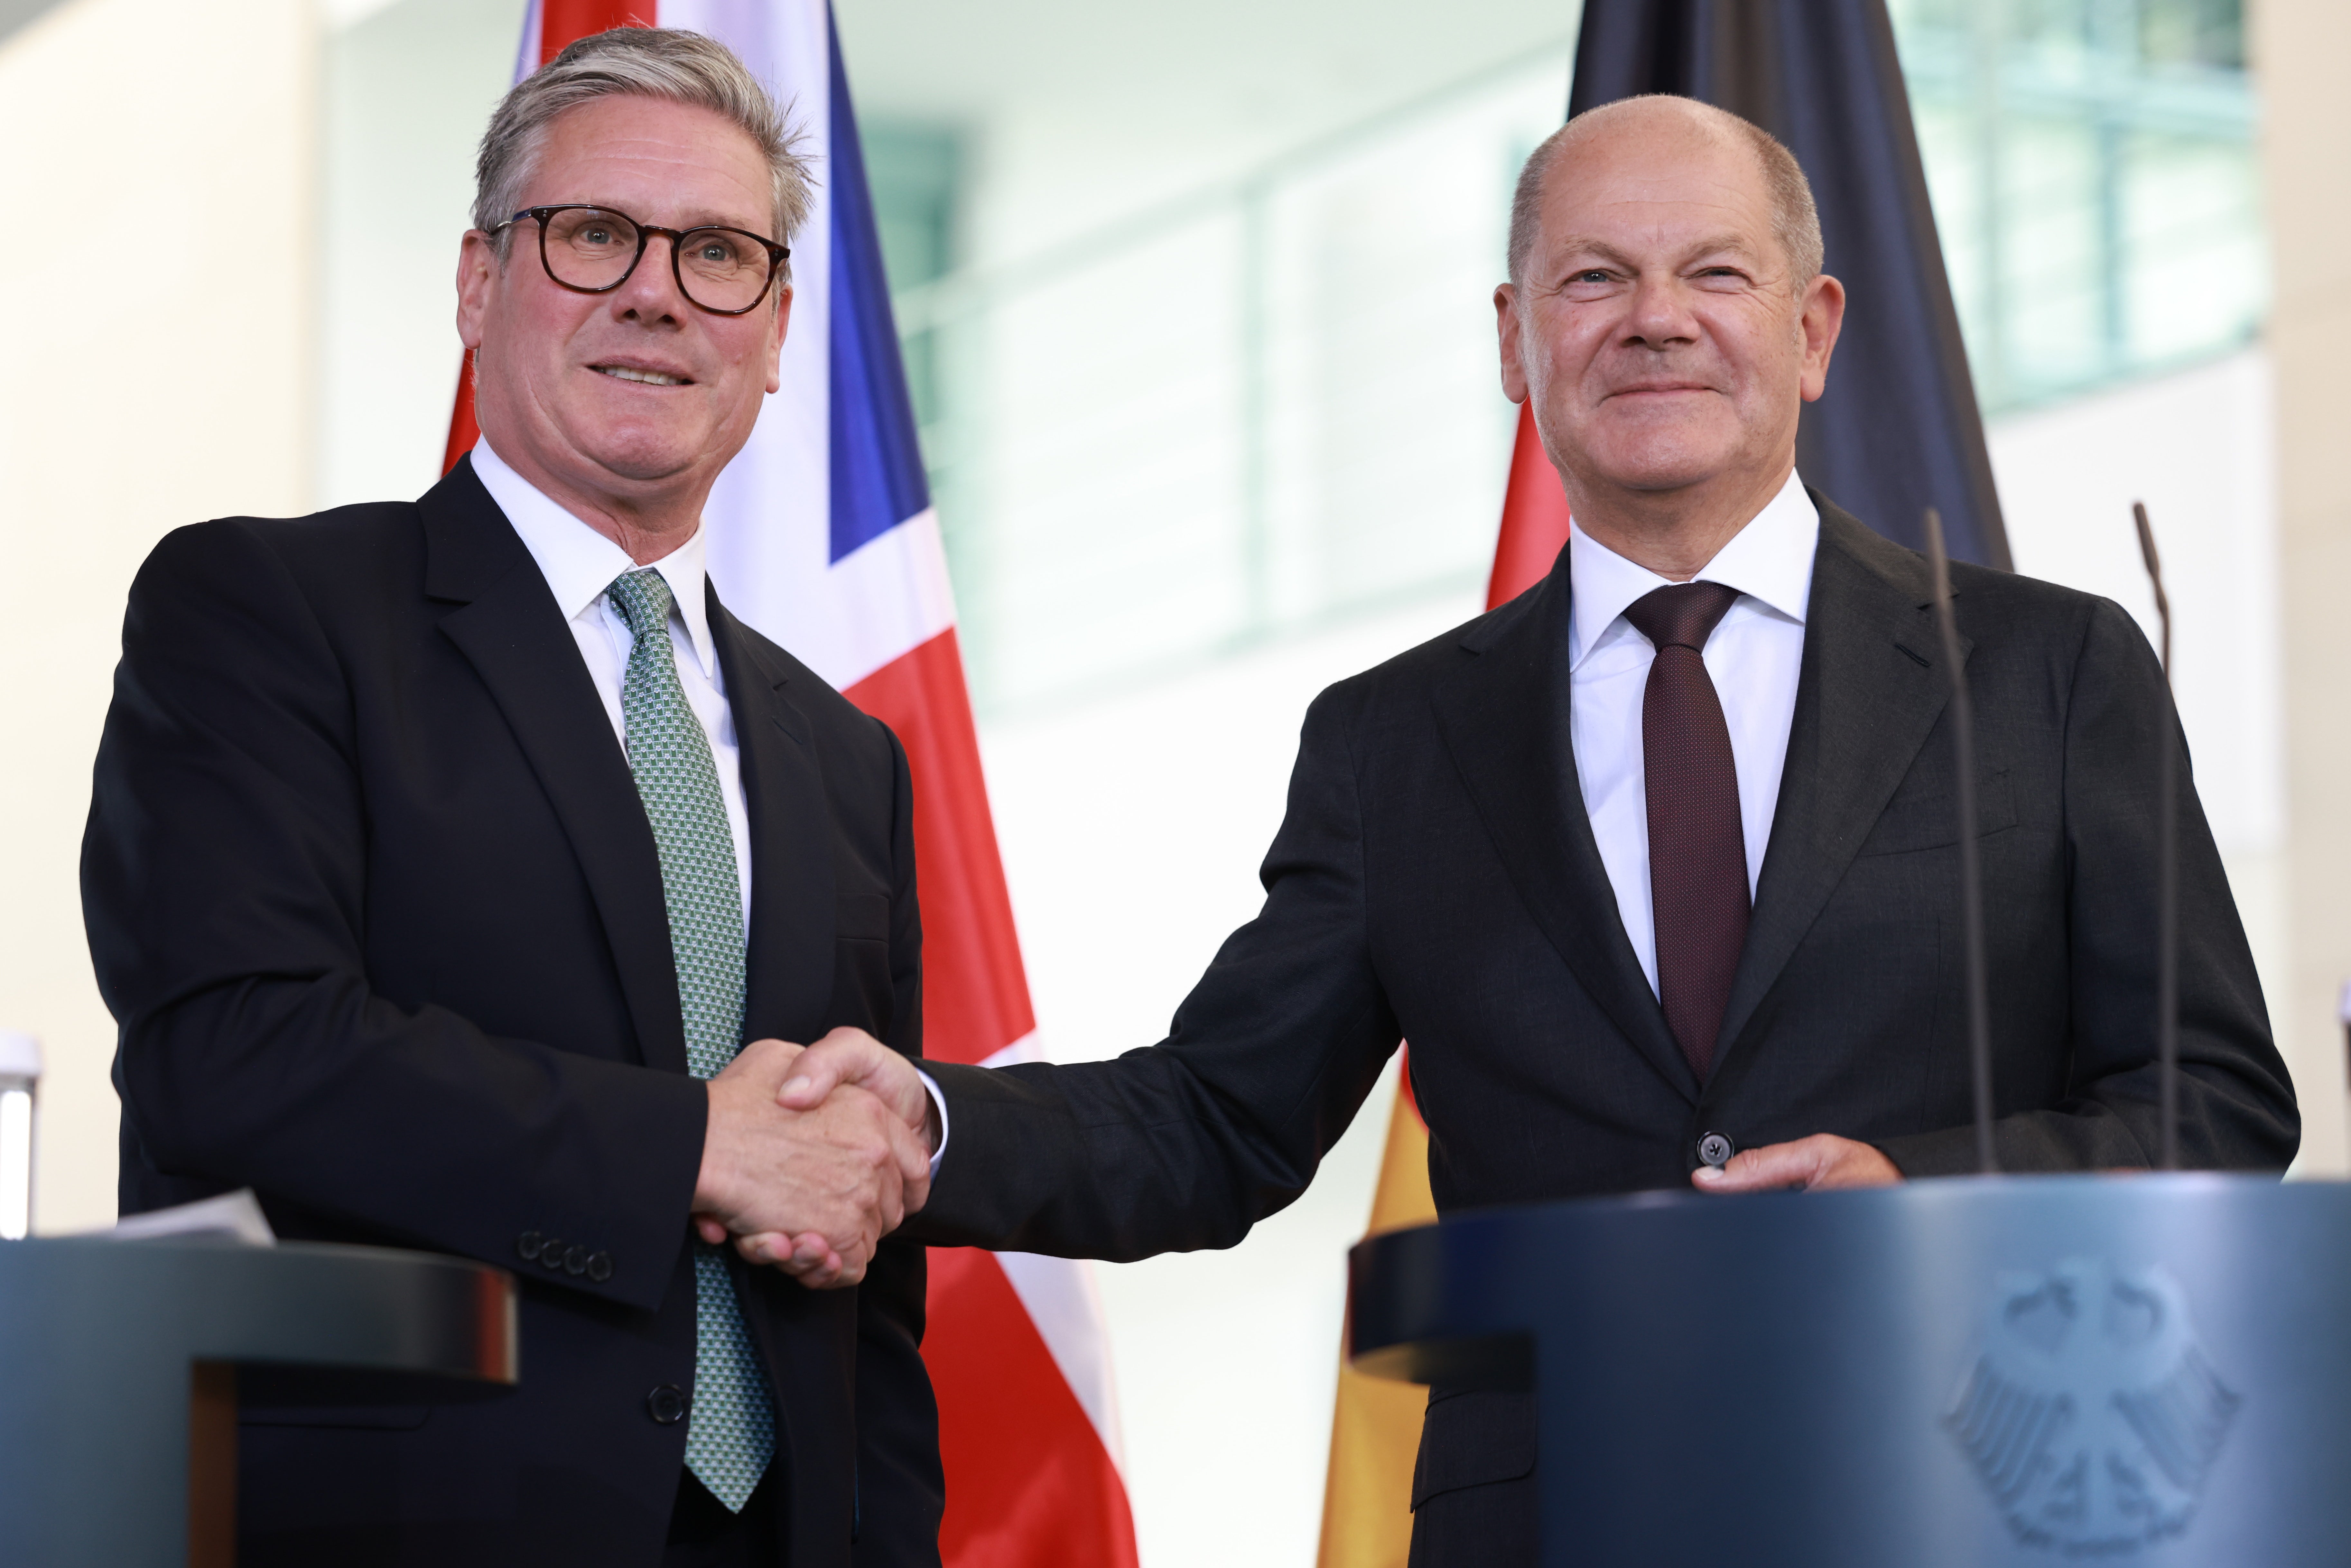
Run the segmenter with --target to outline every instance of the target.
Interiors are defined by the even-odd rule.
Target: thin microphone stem
[[[1933,575],[1934,602],[1944,658],[1951,684],[1951,712],[1957,779],[1956,796],[1968,1019],[1979,1169],[1986,1175],[1998,1172],[1993,1135],[1993,1103],[1985,935],[1981,889],[1971,700],[1966,682],[1951,598],[1949,559],[1938,512],[1930,507],[1925,512],[1925,528]]]
[[[2167,1170],[2179,1169],[2178,987],[2179,867],[2178,862],[2178,753],[2170,732],[2171,706],[2167,701],[2164,731],[2159,737],[2158,781],[2158,946],[2157,1022],[2159,1070],[2160,1166]],[[2160,627],[2160,654],[2168,698],[2171,692],[2171,623],[2158,550],[2145,505],[2135,501],[2133,514],[2145,566],[2154,590]]]

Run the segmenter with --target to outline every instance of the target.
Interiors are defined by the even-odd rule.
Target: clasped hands
[[[693,1205],[694,1225],[703,1239],[715,1245],[729,1240],[750,1263],[774,1266],[812,1288],[855,1285],[862,1279],[881,1239],[925,1202],[937,1130],[929,1095],[910,1062],[862,1030],[840,1028],[809,1049],[774,1038],[753,1041],[708,1084],[709,1118]]]

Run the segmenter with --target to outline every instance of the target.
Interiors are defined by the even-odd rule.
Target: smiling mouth
[[[617,365],[592,365],[590,369],[601,374],[628,382],[658,386],[679,386],[692,384],[689,379],[660,371]]]

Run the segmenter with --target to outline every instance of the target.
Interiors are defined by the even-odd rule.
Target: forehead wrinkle
[[[1554,195],[1554,204],[1567,207],[1588,206],[1603,210],[1659,207],[1713,210],[1730,214],[1733,227],[1757,215],[1760,209],[1769,212],[1768,194],[1752,183],[1719,170],[1709,171],[1682,165],[1665,170],[1592,170],[1584,182],[1571,182]],[[1587,188],[1579,193],[1576,183],[1583,183]]]
[[[588,147],[556,150],[538,177],[585,174],[590,178],[641,179],[666,188],[688,183],[716,182],[746,194],[762,192],[765,181],[752,182],[742,171],[726,167],[726,160],[712,158],[689,149],[618,148],[606,143]]]

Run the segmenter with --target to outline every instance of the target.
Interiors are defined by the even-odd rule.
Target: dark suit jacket
[[[136,1212],[249,1184],[283,1237],[420,1247],[505,1265],[520,1274],[521,1389],[482,1403],[403,1411],[246,1410],[240,1457],[245,1562],[651,1564],[661,1555],[688,1427],[653,1418],[650,1391],[692,1388],[696,1307],[687,1218],[702,1151],[707,1098],[689,1075],[656,849],[622,752],[544,577],[465,463],[416,503],[355,507],[298,520],[225,519],[175,531],[156,548],[133,585],[82,859],[85,915],[100,988],[120,1025],[120,1207]],[[907,764],[890,733],[723,609],[713,593],[709,613],[740,746],[754,867],[745,1035],[807,1040],[850,1024],[918,1053],[920,967]],[[918,1248],[890,1243],[862,1289],[819,1293],[732,1259],[738,1299],[775,1391],[789,1563],[934,1564],[943,1492],[931,1391],[919,1355],[925,1274]],[[518,1239],[552,1241],[526,1261]]]
[[[954,1134],[918,1233],[934,1239],[1118,1259],[1230,1244],[1302,1190],[1403,1037],[1430,1138],[1430,1178],[1440,1210],[1686,1186],[1706,1131],[1750,1146],[1824,1132],[1875,1143],[1911,1176],[1973,1169],[1948,689],[1924,562],[1818,497],[1823,520],[1787,762],[1745,949],[1708,1081],[1697,1082],[1641,972],[1596,849],[1569,747],[1566,553],[1541,584],[1504,607],[1322,694],[1307,715],[1285,821],[1265,863],[1263,913],[1228,939],[1159,1045],[1102,1064],[938,1070]],[[2184,747],[2146,638],[2113,603],[2022,577],[1958,567],[1956,608],[1975,711],[2000,1161],[2012,1172],[2146,1165],[2156,1152],[2154,821],[2158,747]],[[2279,1169],[2295,1151],[2299,1120],[2219,857],[2191,790],[2180,811],[2182,1153],[2194,1165]],[[1532,1421],[1442,1392],[1429,1411],[1416,1500],[1530,1470]]]

